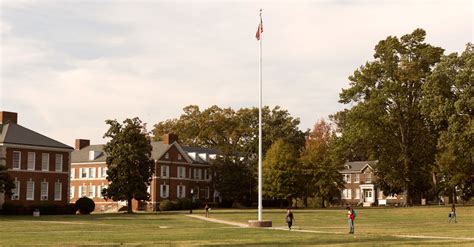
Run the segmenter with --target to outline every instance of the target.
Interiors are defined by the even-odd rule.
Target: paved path
[[[452,240],[461,240],[474,241],[474,238],[468,237],[452,237],[434,236],[412,235],[386,235],[391,236],[402,238],[428,239]],[[218,223],[230,225],[238,227],[247,228],[249,227],[248,224],[217,219],[211,218],[207,218],[203,216],[198,215],[194,215],[188,214],[186,216],[202,220]],[[293,229],[290,231],[300,232],[313,233],[336,234],[348,234],[345,232],[333,232],[327,231],[309,230],[297,229]],[[277,230],[281,230],[288,231],[287,227],[270,227],[268,228],[261,228],[264,229]]]

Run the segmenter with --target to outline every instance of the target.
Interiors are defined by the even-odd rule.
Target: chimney
[[[174,134],[170,133],[163,135],[162,139],[164,144],[170,145],[171,144],[174,142],[178,142],[178,136]]]
[[[84,139],[76,139],[75,142],[75,149],[78,150],[79,150],[86,147],[90,145],[90,140]]]
[[[8,122],[12,123],[17,124],[18,113],[14,112],[1,111],[0,114],[0,123],[2,123],[6,124]]]

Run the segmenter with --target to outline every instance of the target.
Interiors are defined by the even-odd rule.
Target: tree
[[[468,43],[465,50],[459,57],[456,52],[443,57],[441,61],[436,67],[426,83],[423,87],[423,91],[425,96],[422,103],[424,112],[431,120],[440,134],[437,145],[437,153],[436,157],[437,169],[441,182],[445,184],[446,189],[451,195],[450,199],[454,202],[456,199],[456,190],[460,191],[462,199],[467,200],[474,196],[474,123],[473,119],[474,111],[474,91],[473,87],[474,77],[474,44]]]
[[[263,162],[262,168],[263,174],[263,195],[270,198],[283,199],[287,199],[291,204],[292,198],[298,197],[301,193],[301,183],[300,183],[302,175],[298,160],[298,151],[291,145],[280,139],[275,142],[268,151]]]
[[[354,103],[354,107],[344,113],[344,125],[340,127],[356,125],[360,128],[343,128],[340,133],[344,136],[359,136],[357,132],[367,141],[371,154],[379,160],[376,173],[379,178],[378,184],[386,194],[404,192],[404,205],[412,205],[412,195],[422,193],[431,187],[431,175],[436,143],[436,134],[421,113],[422,86],[426,83],[434,65],[439,62],[443,52],[442,48],[432,46],[424,42],[426,34],[423,29],[416,29],[410,34],[405,35],[400,38],[390,36],[386,39],[379,42],[375,48],[374,61],[368,62],[355,71],[353,75],[349,77],[350,83],[350,88],[341,90],[340,102],[345,104]]]
[[[5,196],[9,197],[12,195],[12,191],[15,187],[15,184],[14,184],[12,179],[9,174],[6,167],[5,166],[0,164],[0,193],[4,193],[6,195]],[[3,159],[5,158],[0,158]]]
[[[151,157],[152,146],[144,125],[139,118],[127,119],[121,124],[115,120],[105,120],[109,127],[108,131],[104,134],[104,138],[112,138],[104,147],[104,151],[108,154],[106,161],[108,169],[107,174],[107,180],[112,183],[103,191],[106,198],[111,198],[115,201],[123,200],[127,200],[128,204],[128,213],[132,213],[132,199],[141,200],[149,200],[149,195],[147,189],[151,182],[154,171],[154,161]]]
[[[315,124],[313,129],[306,141],[305,148],[302,150],[300,160],[304,174],[305,179],[304,187],[305,197],[316,196],[321,198],[321,206],[325,208],[325,201],[340,195],[340,188],[343,188],[343,179],[341,173],[338,171],[342,169],[343,162],[337,160],[335,155],[332,153],[334,149],[334,142],[336,137],[331,130],[331,126],[323,120],[321,120]]]
[[[251,200],[252,193],[255,182],[253,171],[246,160],[242,159],[231,154],[219,156],[211,163],[211,170],[213,175],[213,181],[214,189],[219,192],[220,198],[227,202],[232,202],[237,201],[247,203]]]

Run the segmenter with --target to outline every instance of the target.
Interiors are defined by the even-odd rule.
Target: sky
[[[45,0],[28,1],[0,0],[0,110],[18,112],[18,123],[73,147],[75,138],[90,139],[92,144],[106,143],[102,136],[108,128],[104,120],[138,117],[147,123],[148,131],[158,122],[179,117],[184,107],[192,104],[204,109],[213,105],[236,108],[258,107],[258,84],[259,46],[255,36],[259,20],[259,9],[263,8],[263,104],[273,107],[279,105],[301,120],[300,129],[312,128],[315,122],[350,106],[337,103],[341,89],[349,87],[348,77],[360,66],[373,59],[374,46],[389,35],[399,37],[420,27],[427,31],[427,43],[446,49],[445,54],[463,51],[467,42],[473,42],[473,2],[468,0],[430,1],[337,0],[333,1],[171,1]]]

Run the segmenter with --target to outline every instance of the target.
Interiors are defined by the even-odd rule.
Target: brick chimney
[[[75,142],[75,149],[78,150],[79,150],[86,147],[90,145],[90,140],[84,139],[76,139]]]
[[[178,142],[178,135],[172,134],[173,133],[169,133],[164,135],[163,134],[162,141],[163,139],[163,144],[165,144],[169,145],[173,143],[174,142]]]
[[[17,124],[17,122],[18,114],[15,112],[0,111],[0,123],[6,123],[8,122]]]

